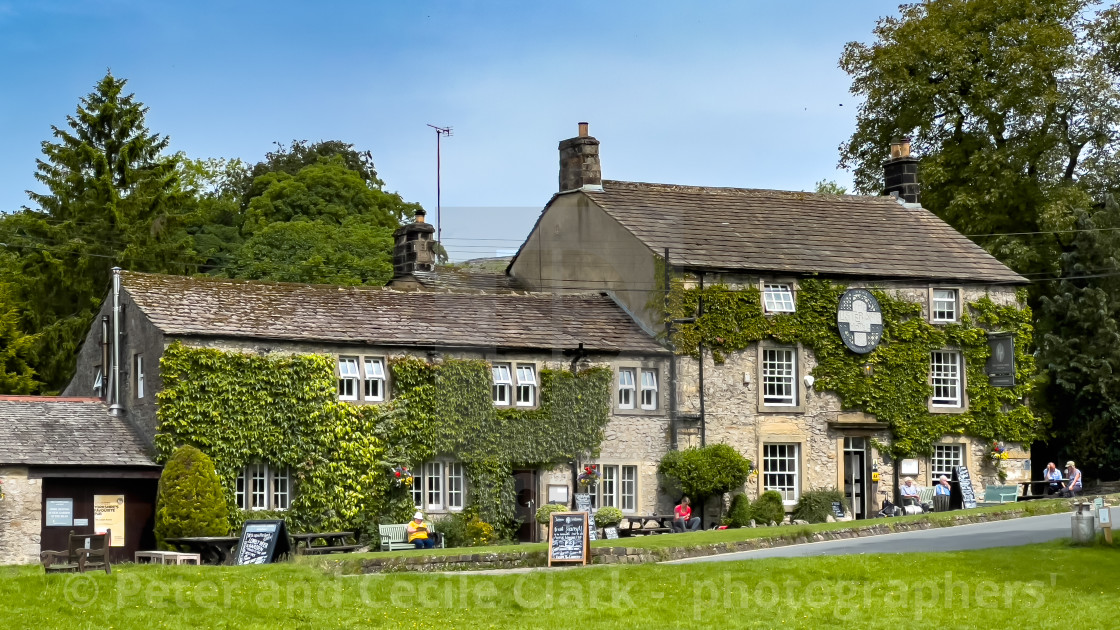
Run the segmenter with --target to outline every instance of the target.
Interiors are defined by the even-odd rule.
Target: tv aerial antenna
[[[435,130],[437,141],[437,211],[436,224],[437,240],[442,246],[441,231],[441,186],[440,182],[441,160],[440,151],[441,139],[444,137],[449,137],[453,135],[453,130],[451,126],[443,127],[430,124],[426,125]]]

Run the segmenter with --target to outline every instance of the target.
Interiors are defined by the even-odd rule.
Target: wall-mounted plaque
[[[837,323],[839,332],[843,342],[852,351],[861,354],[867,354],[874,350],[880,342],[883,331],[883,322],[881,309],[875,297],[867,289],[849,289],[841,296],[837,312]]]
[[[45,525],[49,527],[58,526],[70,527],[74,525],[73,520],[73,498],[54,498],[45,500]]]

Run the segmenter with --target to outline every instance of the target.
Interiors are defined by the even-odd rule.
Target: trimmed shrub
[[[182,446],[175,450],[163,469],[158,486],[158,490],[154,529],[158,546],[167,547],[164,541],[168,538],[204,536],[224,536],[230,532],[230,516],[223,485],[216,472],[212,459],[193,446]]]
[[[725,444],[714,444],[706,446],[689,448],[683,451],[669,451],[659,463],[658,472],[666,477],[685,495],[691,498],[697,515],[702,514],[704,506],[709,498],[742,489],[751,470],[751,462],[732,447]]]
[[[554,512],[562,512],[569,511],[568,506],[561,504],[545,504],[538,508],[535,515],[536,520],[539,524],[548,525],[550,521],[550,514]]]
[[[752,517],[750,501],[747,495],[742,493],[734,496],[729,511],[729,527],[735,528],[746,527]]]
[[[619,508],[608,506],[599,509],[596,513],[594,518],[596,526],[600,528],[610,527],[618,525],[623,518],[623,513]]]
[[[492,525],[483,521],[476,516],[466,523],[465,531],[468,546],[485,546],[493,544],[497,541],[498,537]]]
[[[840,502],[846,505],[844,497],[836,488],[807,491],[802,494],[792,514],[792,518],[804,520],[810,523],[822,523],[827,521],[827,517],[832,513],[832,502]]]
[[[755,503],[751,506],[750,511],[751,517],[760,525],[767,525],[772,521],[780,524],[784,519],[785,515],[785,511],[781,494],[776,491],[771,490],[763,493]]]
[[[473,517],[470,513],[458,512],[447,515],[432,522],[434,531],[438,532],[444,537],[444,545],[447,547],[463,547],[468,545],[469,539],[467,529],[470,521]]]

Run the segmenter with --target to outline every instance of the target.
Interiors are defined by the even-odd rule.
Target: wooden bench
[[[414,544],[407,542],[407,524],[393,524],[391,525],[379,525],[379,531],[381,547],[381,551],[391,551],[405,549],[415,549]],[[443,537],[440,535],[439,548],[445,548]]]
[[[112,573],[108,555],[108,551],[111,533],[108,529],[105,534],[76,534],[71,530],[68,539],[68,549],[64,551],[42,551],[40,558],[46,573],[65,572],[74,572],[83,573],[89,570],[98,570],[103,569],[108,574]]]
[[[986,505],[995,505],[1012,502],[1016,502],[1018,498],[1018,488],[1014,485],[989,485],[985,487],[984,498],[981,504]]]
[[[360,542],[361,530],[343,532],[329,532],[292,534],[291,537],[295,543],[295,552],[300,555],[318,555],[334,553],[344,553],[356,551],[362,547]],[[314,543],[319,539],[325,543],[319,546]],[[349,544],[345,541],[351,537],[355,543]]]

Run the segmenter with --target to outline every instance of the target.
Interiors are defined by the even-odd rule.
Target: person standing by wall
[[[1068,481],[1066,482],[1065,489],[1062,493],[1062,497],[1073,497],[1081,495],[1083,488],[1081,472],[1076,467],[1074,461],[1071,460],[1066,462],[1066,470]]]

